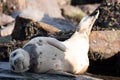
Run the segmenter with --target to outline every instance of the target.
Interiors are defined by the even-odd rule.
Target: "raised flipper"
[[[66,46],[56,39],[54,38],[49,37],[51,38],[46,39],[48,44],[49,44],[63,51],[67,50],[66,49]]]

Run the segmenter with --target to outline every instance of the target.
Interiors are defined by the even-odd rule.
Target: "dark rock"
[[[90,59],[90,65],[88,71],[90,73],[98,75],[106,76],[106,77],[106,79],[104,80],[109,80],[110,78],[107,77],[108,76],[112,76],[117,77],[119,78],[111,78],[112,79],[110,80],[115,80],[113,79],[118,80],[120,79],[120,74],[119,76],[120,72],[120,53],[119,53],[117,54],[116,54],[113,56],[109,58],[100,60],[101,59],[99,59],[95,61]]]
[[[119,25],[120,27],[120,17],[119,19],[120,15],[120,1],[118,0],[103,0],[103,1],[98,9],[100,10],[100,14],[98,20],[93,28],[93,30],[114,30],[112,29],[116,30],[120,29]]]
[[[2,80],[4,79],[11,80],[15,79],[16,80],[20,79],[29,80],[103,80],[98,78],[88,76],[86,75],[79,75],[71,76],[59,74],[47,74],[49,73],[43,74],[37,74],[28,72],[20,73],[15,73],[10,70],[10,66],[8,65],[11,65],[7,62],[0,62],[0,70],[1,68],[0,73],[0,78],[2,78]]]
[[[37,36],[52,36],[56,35],[52,33],[58,33],[59,35],[59,32],[65,32],[63,33],[73,32],[75,30],[75,26],[72,24],[73,23],[69,21],[64,19],[58,18],[52,18],[42,12],[36,10],[35,9],[33,13],[28,13],[32,10],[30,9],[28,9],[24,11],[16,18],[16,21],[15,28],[12,34],[13,39],[20,40],[30,39],[31,38]]]
[[[95,3],[99,3],[103,0],[72,0],[72,5],[73,5],[86,4]]]
[[[9,35],[10,36],[6,36],[2,37],[4,36],[0,37],[0,43],[7,43],[11,41],[12,39],[13,38]]]
[[[80,9],[84,11],[83,12],[87,13],[85,14],[90,14],[94,12],[100,5],[101,4],[85,4],[83,5],[79,5]]]
[[[27,41],[18,41],[12,40],[14,41],[11,41],[7,43],[0,43],[0,61],[8,61],[9,57],[9,53],[14,50],[18,48],[23,46]]]
[[[34,36],[35,36],[39,33],[41,33],[39,32],[43,30],[38,29],[40,28],[36,26],[39,25],[35,22],[32,22],[32,20],[21,18],[23,17],[17,17],[16,20],[15,27],[12,34],[12,38],[16,40],[24,40],[29,39]],[[43,35],[46,34],[44,31]],[[42,36],[42,33],[41,34]]]

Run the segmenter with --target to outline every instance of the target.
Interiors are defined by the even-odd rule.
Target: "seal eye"
[[[16,56],[17,53],[12,53],[14,54],[10,57],[12,57]]]

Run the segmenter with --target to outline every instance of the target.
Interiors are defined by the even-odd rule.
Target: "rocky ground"
[[[53,1],[45,0],[0,0],[0,60],[1,62],[6,61],[8,61],[8,57],[10,52],[15,49],[19,47],[21,47],[29,40],[37,36],[50,36],[62,41],[63,41],[69,38],[75,31],[76,27],[83,16],[88,15],[94,13],[96,9],[100,11],[100,14],[98,19],[95,23],[92,29],[92,31],[90,35],[90,48],[89,52],[90,64],[88,71],[89,74],[84,74],[88,77],[82,76],[77,77],[80,78],[87,80],[92,80],[90,79],[97,80],[93,77],[97,77],[103,79],[108,80],[112,79],[119,80],[120,68],[119,60],[120,42],[120,30],[119,32],[120,26],[120,0],[51,0]],[[19,76],[20,78],[20,75],[14,75],[14,73],[10,73],[8,69],[4,71],[3,67],[0,68],[1,73],[0,77],[5,78],[6,78],[5,73],[8,77],[12,77]],[[43,74],[41,80],[47,77],[48,77],[55,80],[57,75],[53,75],[52,77],[46,74],[45,77]],[[64,79],[71,80],[75,80],[75,78],[67,77],[60,77],[58,74],[58,78],[64,80]],[[112,77],[110,76],[119,76],[117,77]]]

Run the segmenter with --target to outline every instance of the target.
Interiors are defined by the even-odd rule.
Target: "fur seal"
[[[81,21],[79,24],[79,26],[75,33],[72,36],[72,37],[67,40],[63,42],[57,40],[57,39],[49,37],[37,37],[32,39],[21,48],[17,49],[10,53],[9,60],[11,68],[12,71],[17,72],[24,72],[29,70],[36,73],[43,73],[57,71],[61,71],[70,73],[75,74],[80,74],[84,73],[87,69],[89,65],[88,53],[89,47],[89,35],[92,27],[94,23],[98,17],[99,13],[99,11],[96,11],[98,12],[94,15],[90,16],[85,16]]]

